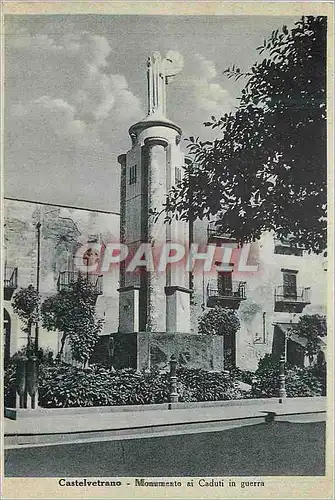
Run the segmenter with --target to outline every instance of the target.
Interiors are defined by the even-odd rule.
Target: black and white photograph
[[[333,251],[332,242],[333,176],[333,4],[325,2],[167,2],[160,5],[148,2],[17,3],[5,1],[2,6],[2,245],[1,250],[3,347],[2,351],[3,395],[3,498],[333,498],[332,385]]]

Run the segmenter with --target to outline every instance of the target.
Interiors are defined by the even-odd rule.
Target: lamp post
[[[177,379],[176,372],[177,363],[177,359],[174,355],[172,355],[169,362],[170,366],[170,401],[171,403],[178,402]]]
[[[283,399],[286,398],[285,379],[285,357],[286,356],[282,355],[279,362],[279,403],[283,403]]]

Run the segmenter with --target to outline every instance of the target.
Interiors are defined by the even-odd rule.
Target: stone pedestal
[[[151,369],[155,367],[160,369],[169,370],[169,361],[172,355],[175,355],[179,366],[191,368],[201,368],[207,370],[221,371],[224,369],[223,352],[223,337],[219,336],[203,335],[197,335],[186,333],[161,333],[138,332],[125,334],[119,333],[113,335],[113,358],[112,363],[115,369],[130,367],[139,370]]]

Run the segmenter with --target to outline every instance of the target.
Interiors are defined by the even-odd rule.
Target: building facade
[[[226,339],[226,365],[236,365],[241,368],[253,370],[257,368],[258,362],[265,354],[272,354],[277,360],[282,353],[290,363],[301,365],[307,362],[303,353],[306,340],[289,334],[290,324],[298,322],[300,317],[305,314],[315,314],[326,315],[327,293],[327,272],[325,259],[322,255],[309,254],[302,248],[295,248],[289,241],[280,241],[269,233],[264,233],[259,241],[244,246],[245,250],[243,254],[240,249],[234,248],[231,253],[230,265],[223,271],[214,270],[210,273],[194,273],[194,295],[192,301],[193,328],[197,330],[199,319],[203,313],[216,306],[225,307],[235,311],[240,321],[240,329],[232,339]],[[229,236],[215,229],[215,224],[202,221],[196,221],[194,231],[195,240],[204,245],[236,246]]]
[[[42,302],[47,298],[77,279],[78,271],[75,261],[78,249],[90,246],[100,248],[108,241],[118,239],[119,225],[119,215],[37,203],[12,200],[4,200],[5,216],[3,264],[4,280],[4,351],[6,360],[27,344],[27,337],[23,330],[23,324],[13,310],[12,299],[15,292],[32,284],[37,289],[37,279]],[[97,314],[104,319],[103,335],[117,330],[118,292],[118,272],[101,274],[97,273],[89,277],[97,293],[96,302]],[[48,331],[39,326],[39,346],[57,353],[60,347],[60,333]]]

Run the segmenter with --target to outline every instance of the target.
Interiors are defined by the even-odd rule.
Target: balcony
[[[293,239],[288,237],[284,239],[275,239],[274,242],[274,253],[277,254],[287,255],[302,256],[304,248],[300,245],[294,245],[291,240]]]
[[[219,306],[235,310],[239,308],[241,301],[246,300],[246,282],[235,281],[231,282],[231,286],[223,288],[219,288],[216,280],[209,282],[207,286],[207,307],[212,307]]]
[[[18,268],[16,267],[7,267],[5,264],[4,273],[4,300],[11,300],[12,297],[14,292],[17,288],[18,284],[17,282],[18,274]]]
[[[306,305],[310,304],[310,288],[291,288],[283,286],[277,286],[275,289],[275,312],[301,313]]]
[[[233,239],[230,234],[217,227],[217,223],[215,222],[211,222],[208,224],[207,231],[207,239],[208,243],[216,243],[214,244],[226,243],[236,241],[234,237]]]
[[[83,279],[86,282],[90,283],[93,287],[94,292],[96,296],[102,295],[103,291],[102,290],[102,281],[103,275],[81,273],[70,271],[64,271],[59,273],[57,284],[57,290],[59,291],[68,289],[70,285],[79,281],[79,278]]]

